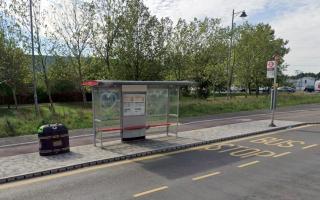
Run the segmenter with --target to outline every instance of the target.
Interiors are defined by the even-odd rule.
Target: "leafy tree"
[[[124,0],[98,0],[93,2],[93,5],[88,5],[94,7],[94,9],[91,9],[92,15],[94,16],[92,30],[92,40],[91,44],[96,55],[103,60],[106,67],[105,71],[108,76],[112,75],[111,59],[115,58],[115,54],[114,50],[117,41],[120,36],[120,30],[123,19],[125,4]]]
[[[209,63],[205,68],[206,75],[208,76],[208,80],[209,80],[212,86],[213,92],[213,96],[214,96],[216,91],[220,91],[224,89],[225,89],[225,85],[227,84],[227,77],[225,71],[225,64],[219,64],[215,65],[211,63]]]
[[[164,41],[162,37],[163,25],[156,17],[151,15],[146,7],[141,0],[128,0],[126,4],[124,19],[121,29],[121,37],[117,46],[117,52],[118,58],[117,60],[118,70],[115,78],[121,77],[125,79],[140,80],[149,80],[162,79],[163,66],[160,61],[163,54]]]
[[[320,80],[320,71],[317,75],[316,73],[316,80]]]
[[[79,0],[54,2],[53,7],[53,25],[45,24],[47,16],[44,10],[40,6],[42,0],[34,0],[33,8],[35,31],[35,38],[39,69],[41,72],[51,104],[51,91],[71,90],[75,87],[81,91],[84,103],[86,101],[85,88],[80,86],[85,79],[112,79],[147,80],[193,80],[199,83],[197,90],[198,96],[205,98],[209,96],[212,88],[214,93],[225,89],[233,83],[250,92],[255,89],[257,95],[259,87],[270,87],[272,82],[266,78],[266,62],[271,59],[276,52],[282,57],[290,51],[286,46],[288,41],[275,37],[274,31],[270,25],[264,24],[251,25],[247,23],[233,29],[234,47],[231,53],[231,66],[228,65],[230,31],[228,27],[222,27],[220,19],[213,18],[195,19],[188,21],[181,19],[175,24],[168,18],[159,19],[150,13],[142,0],[107,0],[87,1]],[[10,52],[15,52],[10,55],[18,56],[16,48],[22,47],[26,55],[30,52],[29,35],[28,0],[11,0],[11,7],[2,6],[9,1],[0,0],[0,8],[6,7],[6,12],[0,12],[0,17],[7,12],[11,18],[18,22],[14,27],[3,23],[3,28],[10,33],[10,29],[18,30],[10,37],[15,45]],[[286,77],[282,72],[287,68],[282,59],[279,64],[279,82],[285,83]],[[50,63],[47,59],[55,56],[55,63]],[[1,66],[4,66],[5,55],[1,57]],[[6,63],[10,61],[11,56],[7,58]]]
[[[188,37],[190,37],[190,33],[188,25],[186,21],[180,18],[177,23],[175,27],[173,29],[168,41],[168,49],[166,55],[166,61],[165,63],[167,67],[168,72],[167,77],[169,79],[180,80],[187,79],[187,73],[190,60],[190,55],[191,49],[189,45],[188,44]]]
[[[51,41],[48,40],[48,27],[45,23],[46,21],[47,11],[41,7],[41,0],[32,0],[32,9],[34,33],[34,37],[33,39],[35,44],[36,60],[37,70],[40,71],[45,85],[47,95],[49,99],[51,112],[55,112],[53,101],[51,93],[51,84],[48,75],[47,63],[48,57],[52,54],[52,50],[54,46]],[[29,0],[12,0],[8,11],[17,23],[17,25],[21,27],[22,33],[20,38],[23,45],[26,53],[31,53],[31,45],[30,40],[31,40],[30,17],[30,4]]]
[[[66,93],[70,92],[75,91],[78,85],[77,84],[77,78],[78,77],[74,76],[74,71],[72,66],[73,64],[67,57],[63,57],[58,55],[55,55],[55,62],[54,62],[50,65],[49,66],[49,74],[50,80],[52,80],[53,85],[53,89],[52,87],[54,93]]]
[[[215,91],[217,87],[221,88],[221,84],[225,81],[226,76],[225,71],[225,65],[227,57],[227,52],[228,48],[227,43],[226,30],[221,27],[219,19],[212,19],[206,18],[203,20],[194,19],[188,26],[189,28],[188,45],[190,49],[189,52],[189,62],[188,73],[189,78],[199,82],[198,95],[205,98],[210,94],[209,89],[212,85]]]
[[[89,46],[90,42],[93,19],[92,12],[93,6],[89,4],[83,2],[79,0],[77,0],[70,2],[65,2],[61,4],[57,4],[56,7],[53,7],[55,19],[54,27],[54,31],[52,35],[55,40],[58,41],[62,40],[64,47],[60,48],[67,51],[59,52],[69,57],[75,66],[75,70],[77,77],[77,84],[78,84],[83,97],[83,102],[87,102],[86,98],[85,89],[81,84],[84,80],[84,76],[83,71],[86,66],[83,63],[84,57],[90,54]]]
[[[267,61],[273,59],[273,56],[277,53],[282,57],[290,51],[286,46],[289,42],[279,38],[275,38],[274,32],[270,25],[263,24],[259,24],[255,26],[250,25],[246,24],[241,31],[241,38],[237,41],[236,48],[236,56],[237,78],[241,86],[245,86],[250,93],[251,88],[255,88],[257,96],[259,93],[259,87],[271,86],[271,81],[266,78],[266,65]],[[278,75],[281,76],[282,72],[285,68],[285,65],[282,65],[283,61],[282,59],[279,64],[279,70]]]
[[[24,88],[25,82],[28,76],[27,61],[26,57],[22,49],[18,48],[14,40],[10,39],[9,40],[5,38],[3,32],[0,35],[0,53],[1,57],[0,64],[0,79],[2,84],[6,84],[11,90],[15,105],[15,108],[18,109],[17,92],[17,88]]]

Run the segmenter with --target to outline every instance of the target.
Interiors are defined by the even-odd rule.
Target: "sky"
[[[320,0],[144,0],[145,4],[149,7],[151,13],[159,17],[169,17],[174,21],[180,18],[191,20],[195,17],[200,18],[208,17],[215,18],[221,18],[223,25],[227,26],[231,24],[231,18],[233,8],[237,12],[245,10],[248,16],[246,19],[249,23],[257,24],[258,23],[269,23],[275,31],[276,36],[284,39],[289,40],[290,53],[285,56],[285,63],[289,65],[286,74],[292,75],[296,74],[296,69],[298,71],[320,73]],[[243,19],[236,17],[234,21],[238,24],[243,23]]]

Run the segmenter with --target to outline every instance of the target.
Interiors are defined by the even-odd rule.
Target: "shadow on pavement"
[[[191,175],[209,171],[213,171],[217,168],[237,162],[241,160],[245,160],[238,157],[233,157],[226,154],[219,153],[215,151],[199,150],[190,151],[181,153],[167,156],[156,159],[144,161],[139,162],[143,168],[154,173],[165,177],[169,179],[175,179],[180,178]]]

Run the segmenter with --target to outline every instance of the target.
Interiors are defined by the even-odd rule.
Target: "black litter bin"
[[[65,153],[70,151],[69,142],[69,138],[68,129],[62,124],[47,124],[49,125],[45,125],[41,126],[38,130],[39,146],[39,154],[42,156],[54,155],[56,154]]]

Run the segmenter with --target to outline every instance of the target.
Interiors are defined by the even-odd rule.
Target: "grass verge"
[[[195,98],[187,97],[182,98],[181,107],[181,117],[190,117],[216,114],[232,112],[249,111],[257,110],[262,109],[270,109],[270,95],[262,95],[257,97],[255,96],[248,96],[246,99],[245,96],[234,96],[231,100],[227,100],[226,97],[209,98],[205,100],[193,99]],[[320,93],[295,93],[291,94],[278,94],[277,105],[278,107],[282,107],[298,105],[305,104],[315,104],[320,103]]]
[[[35,118],[33,110],[34,109],[33,105],[21,106],[17,111],[13,109],[8,109],[5,107],[0,107],[0,137],[7,137],[30,134],[35,134],[39,126],[49,123],[64,123],[69,129],[92,128],[92,118],[91,103],[86,104],[78,103],[55,103],[56,114],[52,114],[49,110],[48,104],[41,104],[40,108],[41,110],[41,118]],[[246,98],[243,96],[235,96],[230,100],[226,100],[226,97],[209,98],[205,100],[197,99],[190,97],[183,97],[180,106],[180,117],[190,117],[231,112],[248,111],[263,109],[268,109],[270,105],[270,96],[261,96],[257,97],[253,96],[249,96]],[[278,106],[281,107],[305,104],[309,104],[320,103],[320,94],[312,93],[314,94],[295,93],[293,94],[280,94],[278,98]]]

